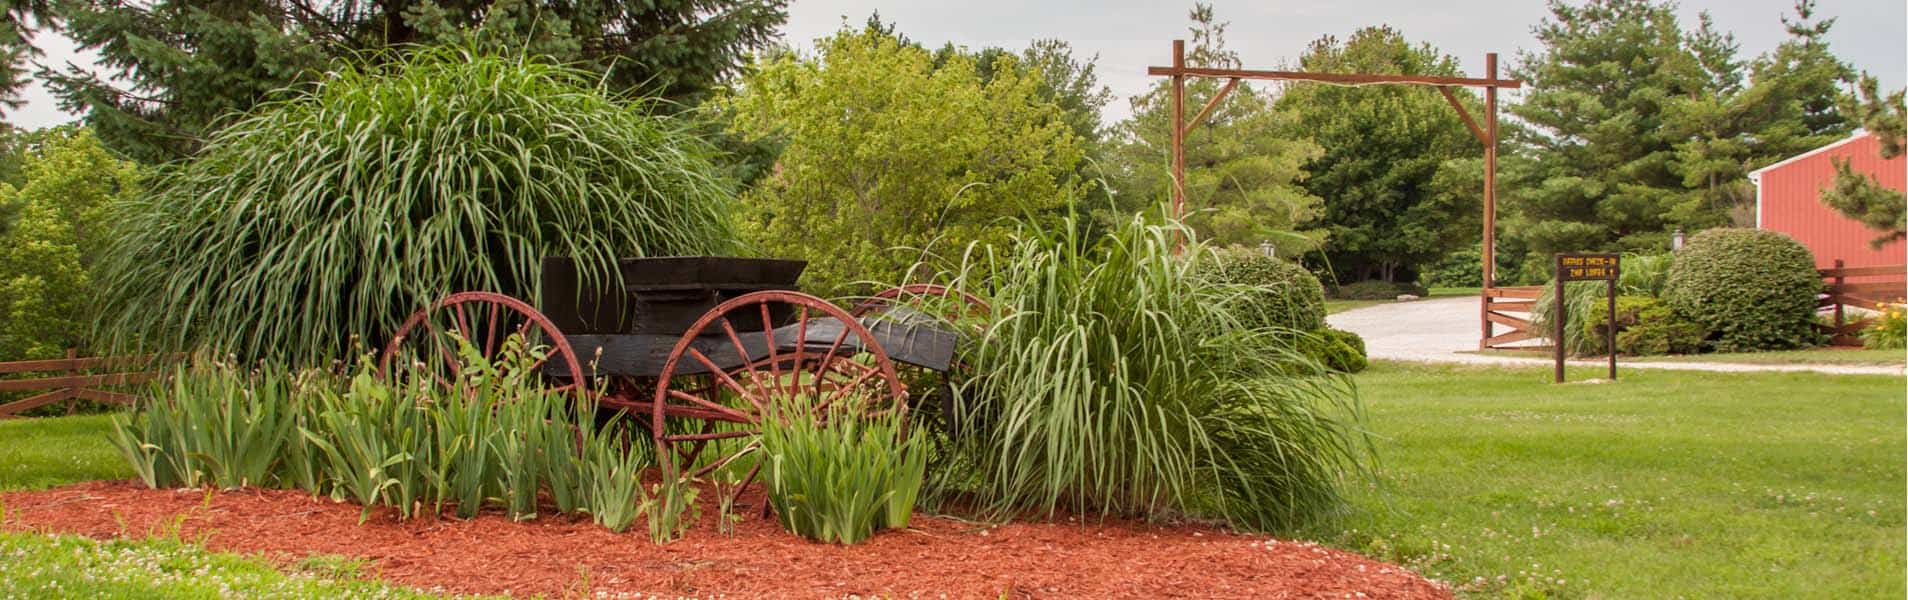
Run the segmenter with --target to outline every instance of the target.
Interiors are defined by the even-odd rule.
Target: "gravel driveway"
[[[1479,331],[1478,297],[1468,296],[1380,304],[1328,315],[1327,320],[1332,327],[1353,332],[1364,338],[1369,358],[1424,362],[1519,366],[1549,365],[1549,358],[1485,355],[1476,353]],[[1904,368],[1889,366],[1815,365],[1799,364],[1781,365],[1687,362],[1625,362],[1619,359],[1619,369],[1640,368],[1726,372],[1789,371],[1852,374],[1902,375]],[[1603,360],[1576,360],[1571,363],[1591,366],[1605,364]]]

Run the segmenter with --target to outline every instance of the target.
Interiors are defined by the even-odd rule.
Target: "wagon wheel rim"
[[[712,308],[687,329],[669,354],[657,382],[650,420],[659,456],[675,458],[662,463],[665,479],[684,473],[698,478],[737,461],[759,448],[760,422],[784,403],[813,410],[863,409],[861,414],[906,413],[907,393],[891,360],[870,331],[847,312],[818,297],[791,291],[762,291],[743,295]],[[754,332],[736,321],[774,324],[772,307],[785,307],[795,327],[779,339],[773,325]],[[841,324],[838,334],[816,343],[793,343],[809,338],[809,326],[829,317]],[[736,496],[749,487],[761,467],[757,462],[730,492]],[[720,441],[715,455],[703,456],[711,443]],[[715,340],[697,345],[698,338]]]
[[[444,297],[428,307],[414,312],[398,329],[384,349],[379,360],[379,374],[387,378],[393,376],[393,370],[408,367],[400,361],[412,360],[411,368],[422,366],[441,387],[470,394],[470,389],[459,390],[466,367],[459,345],[467,344],[484,360],[492,364],[501,356],[512,336],[519,336],[528,351],[540,351],[542,355],[523,368],[547,372],[546,364],[557,360],[556,370],[565,380],[550,390],[557,393],[588,393],[589,387],[573,348],[558,328],[543,314],[527,303],[507,295],[490,292],[461,292]]]

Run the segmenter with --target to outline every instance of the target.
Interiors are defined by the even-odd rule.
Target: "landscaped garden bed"
[[[443,518],[400,519],[384,506],[360,526],[360,507],[290,490],[215,491],[147,488],[135,482],[107,481],[0,495],[6,509],[0,531],[77,534],[98,538],[174,536],[203,542],[209,549],[260,554],[287,565],[313,555],[341,555],[369,560],[361,571],[400,585],[459,593],[564,596],[607,595],[844,597],[849,595],[908,597],[1320,597],[1449,598],[1447,588],[1403,568],[1322,546],[1199,526],[1160,526],[1120,520],[990,524],[917,514],[908,529],[884,531],[857,545],[811,543],[784,531],[773,519],[745,518],[727,535],[717,532],[715,494],[703,493],[702,521],[676,542],[658,546],[638,531],[618,534],[580,518],[559,516],[518,523],[493,510],[470,520]],[[740,498],[740,504],[760,507],[760,492]]]

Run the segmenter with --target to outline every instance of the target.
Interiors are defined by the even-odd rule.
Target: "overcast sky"
[[[802,49],[848,22],[859,24],[875,11],[909,37],[934,47],[946,42],[969,46],[1025,47],[1032,39],[1066,39],[1081,56],[1098,56],[1097,71],[1117,97],[1105,113],[1110,122],[1130,113],[1126,98],[1143,91],[1150,82],[1144,68],[1170,62],[1170,39],[1187,37],[1189,3],[1125,0],[1098,2],[1079,0],[920,0],[908,2],[861,0],[792,0],[785,41]],[[1412,40],[1428,42],[1460,59],[1465,72],[1481,76],[1485,52],[1498,52],[1507,66],[1520,51],[1538,49],[1530,30],[1548,14],[1541,0],[1384,0],[1311,2],[1215,0],[1218,19],[1231,22],[1227,42],[1241,53],[1247,68],[1276,68],[1290,65],[1310,41],[1325,33],[1343,36],[1365,25],[1389,24]],[[1856,67],[1876,74],[1885,88],[1899,88],[1908,77],[1908,4],[1900,0],[1821,0],[1817,9],[1822,18],[1838,18],[1829,37],[1833,51]],[[1720,28],[1736,34],[1744,60],[1771,49],[1786,38],[1780,18],[1792,11],[1792,0],[1685,0],[1678,9],[1686,28],[1693,25],[1698,12],[1709,10]],[[27,106],[7,117],[17,124],[32,129],[72,120],[43,89],[36,86],[26,92]],[[42,34],[43,63],[91,62],[66,40]]]

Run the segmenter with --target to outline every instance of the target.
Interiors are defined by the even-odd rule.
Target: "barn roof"
[[[1748,173],[1748,178],[1755,182],[1759,182],[1761,174],[1836,148],[1854,141],[1861,139],[1870,135],[1866,130],[1857,129],[1848,137],[1822,146],[1755,170]]]

